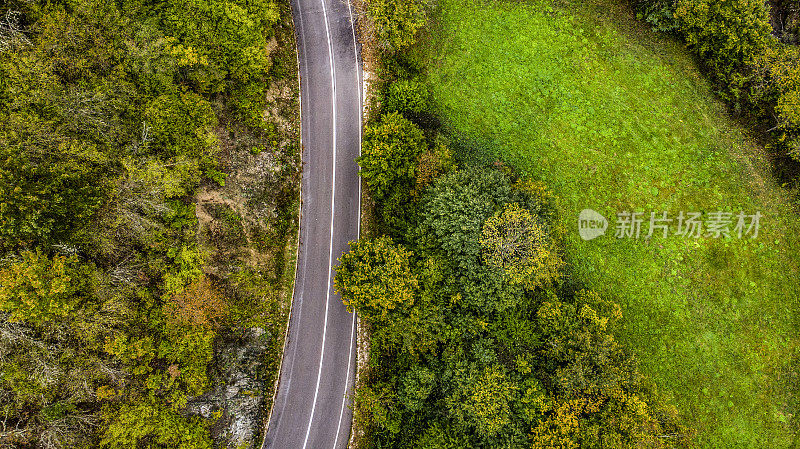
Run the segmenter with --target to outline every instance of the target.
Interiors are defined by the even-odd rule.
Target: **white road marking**
[[[361,138],[362,110],[361,91],[362,87],[360,81],[360,71],[357,42],[355,32],[355,28],[350,1],[347,0],[351,27],[353,39],[353,45],[356,68],[356,83],[358,94],[358,155],[361,156]],[[346,405],[346,401],[349,382],[349,376],[351,364],[353,360],[353,348],[355,331],[356,313],[353,313],[350,336],[350,345],[348,355],[348,365],[346,373],[346,381],[339,417],[333,449],[336,449],[341,429],[343,414]],[[358,183],[358,193],[359,203],[357,223],[357,235],[360,236],[361,179],[359,174]]]
[[[327,37],[332,90],[332,137],[333,151],[331,205],[330,236],[329,247],[329,262],[325,311],[325,316],[323,326],[322,345],[319,365],[314,397],[306,435],[304,440],[303,449],[306,449],[308,442],[315,412],[322,372],[322,364],[324,357],[329,305],[331,286],[331,279],[333,248],[333,233],[335,210],[336,161],[336,104],[335,71],[332,46],[326,6],[325,5],[325,0],[320,0],[323,12]]]

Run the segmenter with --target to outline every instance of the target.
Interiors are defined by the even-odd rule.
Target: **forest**
[[[52,1],[5,0],[0,13],[0,448],[169,448],[256,447],[277,370],[291,289],[300,177],[294,38],[289,3],[268,0]],[[436,107],[419,53],[439,15],[438,2],[417,0],[366,0],[360,4],[359,29],[368,70],[375,75],[359,163],[366,193],[363,235],[340,260],[333,283],[349,309],[358,313],[370,342],[355,394],[356,445],[361,448],[627,448],[694,447],[699,430],[686,423],[683,411],[662,399],[639,367],[638,354],[618,337],[626,312],[614,299],[586,286],[564,248],[565,234],[553,189],[483,145],[454,138]],[[643,24],[689,50],[731,115],[757,139],[787,198],[796,206],[800,167],[800,14],[795,0],[631,0],[627,6]],[[243,375],[249,381],[230,398],[224,392]],[[779,415],[797,440],[798,419]]]
[[[118,1],[71,0],[48,2],[10,0],[0,5],[0,408],[0,446],[19,448],[211,448],[216,443],[255,447],[277,367],[291,286],[299,184],[299,149],[294,125],[283,126],[281,120],[296,122],[296,77],[293,34],[288,4],[265,1]],[[247,374],[252,390],[219,399],[234,366]],[[241,436],[230,433],[234,419],[252,432]],[[235,356],[245,342],[251,342],[248,357]]]
[[[687,424],[683,412],[653,393],[653,383],[638,370],[637,353],[617,339],[624,310],[611,299],[586,288],[562,248],[565,230],[559,224],[554,193],[547,185],[526,175],[495,151],[448,129],[427,83],[424,50],[441,18],[441,4],[414,0],[366,0],[360,29],[367,66],[375,78],[359,166],[368,195],[368,226],[341,261],[334,282],[346,305],[359,313],[369,337],[369,356],[356,392],[357,447],[450,448],[589,448],[696,447],[699,430]],[[800,152],[798,111],[800,18],[795,2],[676,0],[636,0],[626,6],[664,38],[682,42],[697,59],[719,98],[727,104],[730,116],[744,123],[766,148],[766,155],[789,200],[796,205]]]

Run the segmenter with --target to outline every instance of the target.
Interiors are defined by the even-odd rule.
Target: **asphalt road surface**
[[[360,154],[361,120],[361,73],[351,8],[346,0],[292,0],[293,18],[295,24],[301,85],[301,107],[303,156],[302,197],[299,250],[293,304],[278,387],[263,447],[274,449],[335,449],[347,447],[352,417],[350,406],[354,378],[356,346],[355,314],[348,313],[339,296],[334,294],[332,267],[348,248],[348,242],[357,239],[359,230],[360,188],[357,165],[354,160]]]

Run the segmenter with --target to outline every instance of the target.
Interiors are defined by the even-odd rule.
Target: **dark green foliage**
[[[675,16],[676,0],[639,0],[635,2],[639,17],[648,23],[656,30],[663,32],[673,32],[678,30],[679,26]]]
[[[429,233],[436,241],[437,245],[451,261],[474,263],[480,256],[480,234],[484,222],[514,198],[514,193],[506,176],[499,171],[471,168],[450,173],[439,179],[431,188],[422,204],[422,233]]]
[[[402,114],[407,118],[412,119],[426,112],[430,109],[430,95],[425,85],[419,81],[413,80],[400,80],[389,85],[384,100],[383,105],[385,112],[398,112]]]
[[[106,159],[93,143],[71,138],[61,138],[55,130],[32,115],[22,113],[6,119],[0,127],[0,249],[8,249],[40,243],[53,243],[67,238],[79,230],[101,205],[108,188],[101,172],[107,163]]]

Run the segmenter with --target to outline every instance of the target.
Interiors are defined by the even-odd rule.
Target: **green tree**
[[[507,203],[514,199],[514,193],[506,176],[498,171],[474,168],[451,172],[438,179],[430,189],[422,202],[421,225],[417,233],[422,239],[429,238],[432,244],[442,250],[446,258],[459,267],[474,266],[480,261],[481,248],[480,243],[481,230],[484,222]]]
[[[0,269],[0,309],[9,313],[11,321],[23,321],[34,324],[65,318],[71,314],[87,300],[91,291],[93,271],[89,266],[79,264],[76,257],[55,256],[51,259],[39,251],[26,251],[21,253],[19,259],[8,266]]]
[[[437,422],[433,422],[424,432],[412,446],[415,449],[465,449],[473,447],[470,443],[468,437],[445,423]]]
[[[391,238],[385,236],[372,240],[362,239],[350,245],[350,251],[341,257],[334,279],[335,290],[341,295],[348,310],[356,309],[363,318],[373,321],[386,319],[389,313],[398,308],[412,305],[418,286],[418,280],[411,267],[411,253],[402,246],[394,244]]]
[[[211,129],[216,123],[216,118],[213,110],[209,102],[194,92],[187,91],[182,93],[160,95],[149,102],[145,109],[145,116],[146,124],[149,128],[152,141],[151,147],[165,155],[172,156],[189,155],[196,158],[206,155],[210,156],[216,148],[216,139]]]
[[[494,365],[485,369],[472,385],[468,393],[467,400],[464,406],[466,416],[475,427],[478,434],[483,437],[491,437],[498,434],[511,423],[512,417],[511,405],[516,388],[513,382],[508,378],[503,369],[498,365]]]
[[[621,318],[621,310],[618,304],[602,299],[595,291],[581,290],[575,295],[574,302],[563,302],[552,296],[539,307],[537,314],[539,326],[546,341],[542,351],[546,361],[545,370],[552,374],[555,390],[560,395],[569,398],[593,395],[610,395],[622,391],[628,391],[637,386],[641,376],[636,372],[635,361],[622,348],[608,329]]]
[[[10,117],[0,125],[0,248],[10,249],[21,246],[31,246],[41,243],[55,243],[72,237],[85,226],[101,205],[107,190],[102,174],[106,159],[94,144],[67,137],[62,137],[48,124],[27,113]]]
[[[407,118],[412,119],[420,114],[427,112],[430,107],[430,95],[425,85],[419,81],[413,80],[399,80],[390,84],[385,95],[383,107],[386,112],[398,112]]]
[[[399,395],[399,399],[403,406],[411,413],[419,413],[423,411],[427,405],[427,401],[436,386],[436,375],[431,369],[422,365],[414,365],[409,371],[402,376]]]
[[[415,42],[416,33],[425,25],[427,18],[422,3],[418,0],[368,0],[367,5],[369,15],[374,25],[374,32],[378,40],[378,45],[384,50],[390,53],[399,51],[409,47]]]
[[[361,168],[361,175],[369,187],[371,192],[377,201],[382,201],[395,191],[410,192],[416,177],[416,161],[420,154],[425,150],[426,146],[423,132],[416,125],[396,112],[382,116],[380,122],[365,129],[362,156],[357,160]]]

